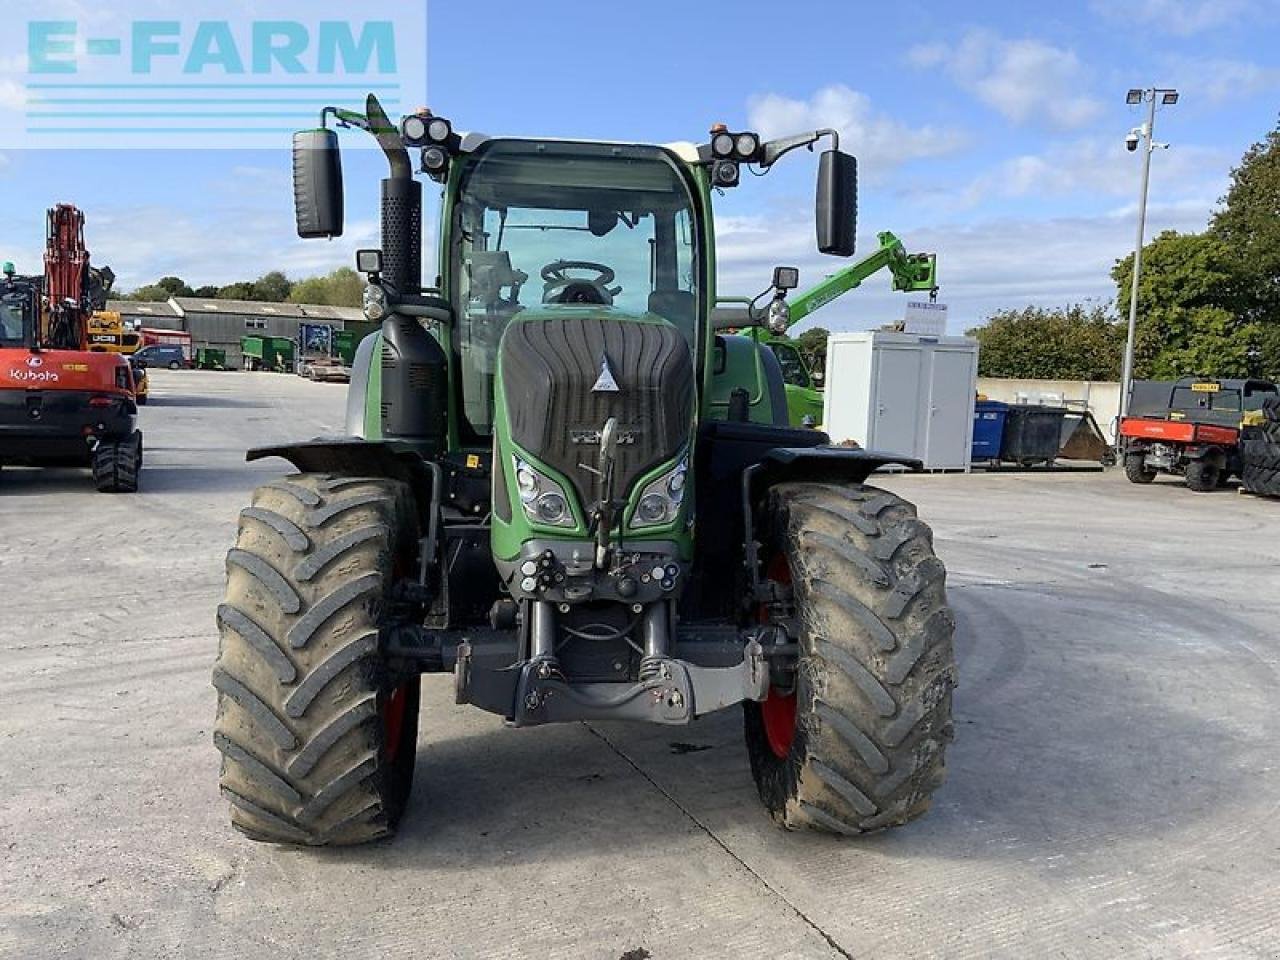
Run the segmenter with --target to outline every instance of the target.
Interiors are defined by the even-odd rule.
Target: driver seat
[[[676,289],[659,289],[652,292],[648,298],[648,311],[670,321],[682,334],[691,345],[695,342],[696,297],[692,292]]]

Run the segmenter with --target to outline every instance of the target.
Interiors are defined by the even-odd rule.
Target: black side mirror
[[[331,130],[315,129],[295,133],[293,141],[293,167],[296,225],[299,238],[339,238],[343,232],[344,206],[341,161],[337,133]]]
[[[857,198],[857,163],[854,157],[832,148],[822,153],[820,157],[815,205],[817,245],[821,253],[845,257],[851,256],[855,249]]]

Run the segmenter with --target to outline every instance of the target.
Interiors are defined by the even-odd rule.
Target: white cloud
[[[808,100],[798,100],[772,93],[753,96],[748,101],[749,125],[767,138],[787,135],[800,130],[830,127],[840,131],[843,149],[857,155],[865,179],[875,181],[899,164],[915,159],[944,155],[964,146],[965,136],[957,130],[928,125],[912,127],[874,109],[868,96],[843,85],[835,85],[820,89]]]
[[[1124,3],[1117,3],[1113,0],[1094,0],[1093,10],[1107,19],[1132,25],[1136,23],[1168,33],[1187,36],[1240,21],[1259,5],[1253,0],[1128,0]]]
[[[1115,261],[1132,250],[1135,226],[1134,211],[1128,206],[1096,216],[1037,219],[990,218],[976,222],[904,229],[899,234],[909,252],[937,252],[939,265],[940,300],[950,306],[950,332],[957,333],[976,325],[997,309],[1034,304],[1052,306],[1084,301],[1109,302],[1116,294],[1110,271]],[[781,223],[761,218],[717,218],[719,295],[752,295],[766,286],[773,265],[795,264],[801,268],[801,287],[805,289],[846,262],[815,253],[812,223],[798,217]],[[901,319],[906,295],[892,292],[887,275],[880,274],[813,315],[811,323],[837,330],[867,329]],[[1163,230],[1197,231],[1204,229],[1210,208],[1203,200],[1176,204],[1153,204],[1148,211],[1148,240]],[[859,257],[875,250],[875,237],[859,236]]]
[[[986,29],[970,29],[958,45],[930,44],[915,46],[908,51],[908,63],[919,68],[939,68],[982,102],[1015,123],[1044,123],[1056,128],[1067,129],[1078,127],[1096,118],[1101,112],[1100,101],[1082,92],[1089,87],[1089,74],[1074,52],[1033,39],[1007,40]]]
[[[1215,104],[1265,93],[1280,89],[1280,66],[1265,66],[1254,62],[1226,59],[1177,58],[1169,60],[1168,73],[1174,84],[1189,101],[1200,100]]]
[[[956,190],[934,189],[914,196],[949,211],[966,210],[992,198],[1069,197],[1082,200],[1133,195],[1137,189],[1139,165],[1138,157],[1126,150],[1120,137],[1093,137],[1050,143],[1042,153],[1014,155]],[[1196,201],[1210,206],[1226,189],[1228,168],[1235,157],[1230,149],[1174,144],[1168,151],[1158,151],[1153,159],[1153,190],[1166,202]]]

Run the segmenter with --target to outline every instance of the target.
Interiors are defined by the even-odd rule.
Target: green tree
[[[968,331],[980,343],[979,372],[980,376],[1041,379],[1100,380],[1118,379],[1121,367],[1124,332],[1105,308],[1075,304],[1064,308],[1049,309],[1030,307],[1000,311],[990,317],[985,325]]]
[[[361,307],[365,282],[362,276],[350,267],[340,267],[327,275],[303,279],[295,284],[289,298],[292,303],[326,304],[338,306]]]
[[[290,302],[302,304],[329,304],[330,285],[325,277],[310,277],[299,281],[293,285],[289,298]]]
[[[217,295],[219,299],[240,300],[254,300],[254,284],[249,281],[238,281],[219,288]]]
[[[165,301],[170,297],[169,291],[157,284],[146,284],[124,295],[124,299],[135,301]]]
[[[1225,243],[1246,279],[1244,302],[1238,305],[1247,321],[1254,324],[1255,348],[1254,372],[1280,380],[1280,127],[1279,123],[1262,141],[1253,145],[1232,172],[1230,185],[1222,207],[1212,218],[1209,233]]]
[[[811,370],[824,370],[827,341],[830,334],[826,328],[820,327],[812,327],[795,336],[797,346]]]
[[[293,286],[284,273],[278,270],[266,273],[252,284],[253,295],[251,299],[267,302],[284,302],[288,300]]]
[[[167,291],[169,296],[176,297],[190,297],[194,295],[193,291],[182,279],[175,276],[166,276],[157,281],[155,285]]]
[[[208,285],[194,288],[193,296],[197,298],[210,299],[217,298],[219,290],[218,286]]]
[[[1138,294],[1138,325],[1135,343],[1135,377],[1170,379],[1186,375],[1245,376],[1251,373],[1250,353],[1257,348],[1261,326],[1250,318],[1251,284],[1231,246],[1214,233],[1184,234],[1167,230],[1144,247]],[[1118,309],[1123,316],[1128,314],[1131,292],[1133,258],[1131,254],[1116,264],[1112,274],[1118,289]]]

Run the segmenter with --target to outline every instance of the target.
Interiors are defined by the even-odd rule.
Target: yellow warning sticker
[[[475,454],[468,454],[465,463],[467,469],[478,469],[480,466],[480,457]]]
[[[76,363],[66,363],[61,366],[65,371],[84,372],[88,372],[89,368],[88,364]]]

